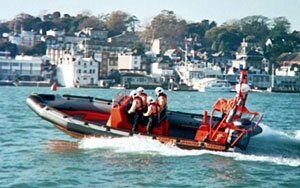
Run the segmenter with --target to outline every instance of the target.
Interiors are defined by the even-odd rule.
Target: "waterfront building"
[[[56,29],[51,29],[47,31],[46,30],[46,35],[49,36],[55,37],[56,38],[58,42],[64,42],[65,32],[66,31],[61,30],[54,28]]]
[[[199,81],[199,79],[202,79],[206,77],[212,78],[213,77],[218,78],[223,76],[222,73],[221,68],[218,66],[211,63],[205,62],[201,61],[203,62],[196,63],[188,62],[180,62],[180,63],[176,65],[175,69],[181,80],[181,83],[183,83],[189,86],[192,86],[194,83]]]
[[[133,32],[124,31],[123,33],[115,36],[109,37],[107,40],[108,43],[116,44],[124,46],[131,48],[135,46],[134,45],[139,41],[139,35],[137,33]]]
[[[142,73],[128,72],[123,72],[125,73],[121,73],[121,81],[120,79],[121,84],[127,88],[131,88],[134,89],[138,87],[142,87],[146,89],[153,89],[159,86],[161,86],[161,82],[160,78],[155,78],[148,75]]]
[[[123,51],[126,47],[126,44],[122,45],[117,43],[112,43],[104,42],[96,40],[84,40],[80,42],[78,42],[78,50],[84,50],[86,49],[95,53],[108,52],[119,53]]]
[[[300,92],[300,52],[294,52],[292,53],[284,53],[280,55],[277,59],[277,63],[281,66],[277,68],[276,68],[273,74],[275,73],[275,74],[272,78],[272,91],[276,91],[295,92]]]
[[[133,70],[137,70],[141,69],[141,56],[136,53],[133,51],[123,51],[123,52],[118,54],[118,70],[124,69]]]
[[[292,53],[284,53],[280,55],[277,59],[278,64],[282,66],[293,65],[300,65],[300,52],[294,52]]]
[[[37,43],[35,42],[41,41],[41,37],[40,35],[36,35],[33,31],[29,31],[21,30],[21,33],[12,32],[8,37],[8,40],[12,43],[18,45],[16,46],[28,47],[32,47]]]
[[[162,77],[169,78],[174,77],[174,68],[172,67],[172,63],[171,59],[167,56],[162,56],[164,57],[159,57],[157,61],[151,64],[151,75],[155,76],[156,77]]]
[[[21,77],[28,77],[29,80],[35,80],[42,79],[42,77],[46,76],[45,67],[45,62],[42,57],[25,56],[19,55],[21,56],[17,56],[13,59],[12,59],[6,55],[4,56],[0,56],[0,80],[13,80],[13,81],[18,79]],[[48,79],[49,77],[51,75],[48,75]]]
[[[178,49],[169,49],[164,53],[164,57],[165,56],[169,57],[172,61],[178,61],[182,60],[184,55],[182,50]]]
[[[94,57],[89,57],[87,58],[82,55],[78,54],[75,55],[74,51],[65,51],[63,55],[60,59],[60,61],[57,65],[57,79],[58,83],[62,86],[69,87],[89,87],[96,86],[98,81],[98,76],[99,62],[95,61]]]
[[[104,52],[100,53],[95,53],[94,56],[95,60],[96,60],[100,62],[99,65],[99,79],[102,79],[108,77],[114,70],[118,70],[118,54],[109,52]]]
[[[89,27],[83,29],[79,32],[74,34],[77,36],[84,34],[86,35],[84,36],[94,40],[106,41],[108,36],[108,31],[104,30],[100,30]]]
[[[263,54],[258,50],[253,47],[253,46],[248,44],[248,42],[244,42],[246,41],[244,39],[241,45],[236,54],[236,59],[233,59],[232,62],[232,68],[238,70],[241,64],[244,67],[248,67],[250,72],[256,74],[262,74],[266,69],[266,68],[268,65],[267,61],[265,61]]]

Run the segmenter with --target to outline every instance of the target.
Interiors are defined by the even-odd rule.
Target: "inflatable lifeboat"
[[[247,86],[247,79],[246,70],[241,70],[237,94],[234,98],[229,100],[221,98],[217,100],[213,107],[210,115],[205,111],[201,114],[196,114],[167,110],[164,114],[159,116],[159,126],[153,128],[152,134],[147,134],[146,127],[146,120],[143,125],[138,125],[138,132],[131,131],[132,127],[129,117],[127,113],[130,97],[122,94],[117,95],[114,99],[108,100],[91,97],[87,97],[67,95],[37,94],[30,95],[27,99],[27,104],[37,115],[53,124],[59,129],[72,137],[81,138],[90,136],[95,137],[120,137],[137,135],[154,139],[164,143],[171,143],[181,148],[188,149],[202,149],[222,151],[231,151],[236,147],[244,151],[247,147],[251,137],[261,133],[262,129],[259,124],[263,117],[261,113],[257,112],[251,112],[245,107],[248,91],[242,86]]]

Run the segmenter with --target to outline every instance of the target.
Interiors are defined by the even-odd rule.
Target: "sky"
[[[46,0],[0,0],[0,21],[5,21],[13,19],[18,14],[23,12],[36,16],[43,15],[47,13],[51,13],[55,11],[59,11],[63,14],[67,13],[73,16],[84,11],[89,11],[94,15],[110,13],[117,10],[121,10],[137,17],[141,22],[141,26],[150,23],[151,19],[157,15],[163,10],[172,10],[175,14],[181,18],[191,22],[199,22],[204,19],[207,19],[211,21],[216,21],[218,25],[233,19],[240,19],[247,16],[258,15],[262,15],[271,19],[282,16],[286,17],[291,23],[291,31],[296,30],[300,31],[300,16],[299,12],[300,8],[300,0],[218,0]]]

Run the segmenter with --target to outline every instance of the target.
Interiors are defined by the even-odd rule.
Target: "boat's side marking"
[[[155,139],[159,141],[164,143],[165,142],[172,143],[176,143],[176,139],[164,137],[159,137],[158,135]]]
[[[179,143],[180,144],[194,146],[200,146],[200,142],[196,141],[188,140],[180,140]]]
[[[207,143],[205,143],[204,146],[209,149],[218,150],[225,150],[226,149],[225,146],[218,145]]]

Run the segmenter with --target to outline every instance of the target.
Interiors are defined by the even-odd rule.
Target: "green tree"
[[[287,19],[286,17],[276,17],[278,18],[274,18],[273,23],[271,30],[271,37],[277,37],[281,35],[285,35],[290,32],[290,28],[291,24]]]
[[[10,52],[11,57],[15,57],[18,53],[18,49],[17,45],[9,42],[4,42],[6,43],[0,43],[0,51],[5,51]]]
[[[73,18],[68,14],[64,14],[60,21],[61,23],[62,28],[65,29],[66,34],[73,34],[74,32],[73,33],[69,30],[73,30],[75,29],[71,29],[71,25],[72,21]]]
[[[165,42],[167,47],[175,47],[182,42],[186,35],[187,24],[185,20],[178,18],[176,14],[172,11],[164,10],[162,10],[160,14],[159,14],[153,18],[150,25],[148,25],[143,33],[143,37],[148,41],[159,38],[163,38]]]
[[[201,22],[191,23],[187,24],[187,32],[188,36],[195,38],[204,38],[205,34],[205,32],[211,29],[212,28],[217,26],[215,22],[211,22],[208,20],[202,20]]]
[[[205,33],[205,37],[209,42],[210,40],[211,47],[213,50],[218,51],[236,51],[240,44],[243,38],[243,35],[236,25],[231,25],[225,24],[219,27],[215,27],[209,30]]]
[[[268,37],[270,32],[269,25],[269,23],[270,19],[264,16],[259,15],[255,15],[253,16],[248,16],[244,18],[241,19],[239,24],[242,32],[245,36],[255,36],[255,39],[253,39],[257,42],[264,43]]]
[[[26,55],[34,55],[38,56],[45,55],[46,49],[46,44],[43,42],[39,42],[36,44],[31,48],[24,48],[23,53]]]
[[[135,50],[138,55],[142,55],[145,54],[145,45],[143,43],[139,42],[137,42],[136,44],[135,42],[133,49],[135,49]]]
[[[52,18],[55,20],[60,19],[61,15],[62,14],[58,11],[56,11],[52,13]]]
[[[8,26],[7,22],[3,22],[2,24],[0,21],[0,38],[1,38],[3,33],[9,33],[10,31],[9,27]]]
[[[127,21],[128,24],[131,31],[131,32],[135,32],[136,30],[136,28],[139,22],[139,19],[135,16],[130,16]]]
[[[130,23],[129,21],[131,17],[129,14],[119,10],[118,11],[114,11],[110,14],[105,17],[105,24],[107,28],[109,31],[108,35],[110,36],[108,37],[120,34],[125,31],[127,31],[128,26],[129,28]]]
[[[13,20],[9,21],[8,27],[13,31],[15,29],[17,29],[19,32],[21,29],[21,28],[26,31],[34,30],[38,30],[38,23],[39,25],[42,21],[39,17],[35,17],[25,13],[21,13],[16,16],[15,17]]]
[[[95,29],[104,29],[105,25],[104,27],[104,22],[98,18],[94,16],[92,16],[87,18],[83,20],[82,20],[78,27],[79,31],[80,30],[87,27],[91,27]]]

